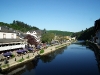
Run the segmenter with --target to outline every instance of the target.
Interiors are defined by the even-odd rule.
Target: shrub
[[[13,54],[12,57],[13,58],[16,56]]]
[[[21,62],[25,59],[21,59],[19,60],[17,61],[20,62]]]
[[[43,48],[41,51],[40,49],[40,54],[45,52],[44,51]]]

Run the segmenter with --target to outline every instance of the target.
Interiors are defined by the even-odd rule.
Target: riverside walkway
[[[8,60],[8,64],[5,64],[3,60],[3,62],[0,62],[1,64],[1,69],[2,71],[10,68],[18,65],[22,63],[24,63],[30,60],[36,59],[34,58],[39,55],[41,56],[49,53],[63,47],[71,44],[71,42],[67,42],[65,43],[60,44],[52,46],[51,46],[46,49],[45,48],[43,53],[40,53],[41,50],[35,52],[31,52],[21,56],[17,56]]]

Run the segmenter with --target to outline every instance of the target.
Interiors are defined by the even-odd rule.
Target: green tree
[[[52,33],[46,33],[42,35],[41,40],[43,42],[48,42],[48,43],[52,41],[53,38],[54,40],[55,35]]]

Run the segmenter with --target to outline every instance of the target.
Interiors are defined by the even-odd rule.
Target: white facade
[[[10,33],[0,32],[0,39],[16,39],[16,34],[14,33]]]
[[[20,48],[25,48],[25,42],[21,42],[21,40],[20,40],[16,42],[10,41],[8,42],[4,41],[6,42],[2,42],[0,41],[0,51],[8,50]],[[11,39],[16,40],[17,40],[17,36],[16,33],[11,32],[13,33],[1,32],[0,33],[0,40],[2,40],[6,39],[7,40],[11,40],[9,39],[13,40]]]
[[[5,46],[0,46],[0,51],[7,50],[15,49],[20,48],[25,48],[25,44],[20,44],[18,45]]]
[[[26,34],[35,35],[37,34],[35,31],[31,32],[28,31]]]

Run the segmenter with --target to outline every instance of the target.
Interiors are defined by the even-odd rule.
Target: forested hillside
[[[79,40],[90,40],[95,34],[94,30],[94,26],[91,27],[87,29],[86,27],[86,30],[83,30],[79,32],[73,33],[72,36],[77,36],[75,37]]]
[[[24,32],[28,31],[29,30],[36,30],[40,29],[34,26],[32,26],[20,21],[15,21],[15,19],[12,23],[8,24],[9,23],[0,22],[0,26],[6,26],[14,29],[17,30]]]
[[[71,36],[73,32],[64,31],[54,30],[49,30],[46,32],[51,33],[53,33],[57,35],[67,36]]]

